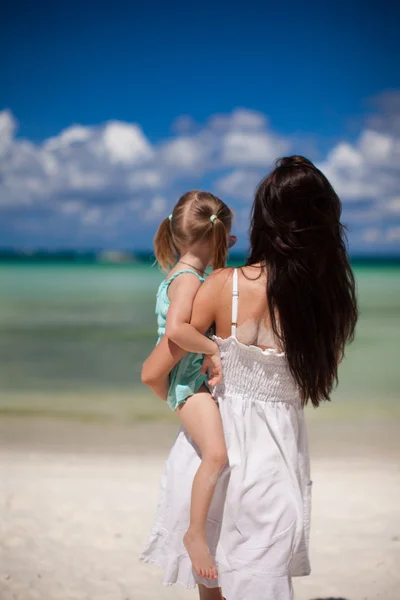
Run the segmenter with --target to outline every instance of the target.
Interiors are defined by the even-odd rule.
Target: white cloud
[[[266,168],[278,157],[287,150],[289,146],[288,141],[271,135],[266,132],[244,132],[234,131],[227,134],[223,140],[222,155],[223,164],[232,165],[262,166]]]
[[[167,201],[164,197],[160,196],[155,196],[151,201],[146,212],[145,212],[144,216],[147,221],[159,221],[165,219],[167,211],[167,205],[168,205]]]
[[[361,167],[363,160],[362,156],[359,150],[353,147],[347,142],[342,142],[335,147],[328,155],[327,161],[333,164],[338,168],[342,168],[350,170],[354,168]]]
[[[90,226],[97,225],[101,219],[102,215],[102,211],[97,207],[91,207],[84,212],[82,219],[83,223]]]
[[[150,158],[152,154],[152,150],[150,144],[137,125],[129,124],[115,121],[108,123],[104,129],[102,136],[102,141],[111,161],[115,163],[133,164],[135,162]]]
[[[60,212],[66,215],[75,215],[82,212],[84,209],[84,205],[81,201],[77,200],[65,200],[60,206]]]
[[[144,170],[135,172],[128,176],[127,182],[131,190],[141,190],[149,188],[156,188],[160,186],[162,181],[160,173],[153,169]]]
[[[400,196],[392,198],[385,203],[382,207],[387,213],[400,216]]]
[[[385,163],[389,160],[391,155],[396,151],[396,140],[388,135],[374,131],[366,130],[362,134],[359,140],[358,145],[361,154],[367,162],[378,163]]]
[[[16,121],[12,114],[9,110],[0,111],[0,157],[4,156],[6,152],[9,148],[16,128]]]
[[[266,116],[261,113],[244,109],[236,109],[229,115],[224,115],[222,114],[216,115],[209,120],[209,126],[214,129],[257,130],[261,130],[265,128],[267,124]]]
[[[381,220],[384,213],[377,208],[376,204],[371,202],[365,208],[353,203],[345,204],[343,214],[342,220],[345,225],[352,228],[368,224],[375,224]]]
[[[15,120],[7,110],[0,114],[1,147],[3,152],[7,151],[0,165],[0,207],[16,210],[17,206],[46,207],[50,210],[57,211],[64,215],[71,214],[71,198],[78,196],[88,211],[80,211],[84,223],[100,221],[100,216],[95,218],[96,212],[88,210],[106,202],[113,202],[117,204],[133,192],[146,194],[161,184],[160,174],[154,162],[154,150],[138,125],[126,123],[112,122],[99,126],[85,127],[78,125],[71,126],[40,144],[34,144],[26,140],[12,137],[15,129]]]
[[[395,226],[397,227],[390,227],[387,231],[387,240],[390,242],[399,242],[400,240],[400,226]]]
[[[40,243],[51,233],[57,240],[62,233],[70,245],[89,238],[90,244],[103,239],[118,240],[124,232],[129,243],[138,236],[146,236],[148,244],[158,221],[166,216],[181,193],[194,187],[214,190],[235,209],[240,218],[239,228],[247,229],[249,203],[259,182],[268,172],[277,157],[292,152],[295,138],[280,135],[272,130],[265,116],[255,111],[237,109],[230,114],[213,116],[203,124],[196,124],[189,116],[175,122],[175,134],[152,145],[138,124],[113,121],[93,126],[73,125],[41,143],[35,143],[15,137],[16,121],[10,111],[0,112],[0,201],[1,219],[8,231],[35,233]],[[342,140],[329,150],[319,166],[332,182],[344,203],[344,221],[349,223],[354,236],[365,244],[396,244],[400,210],[400,128],[390,126],[397,121],[392,103],[390,117],[376,116],[354,141]],[[296,146],[301,148],[301,140],[297,139]],[[305,138],[303,151],[309,144]],[[25,242],[21,232],[19,239]]]
[[[254,192],[262,176],[262,173],[253,171],[240,170],[236,170],[222,177],[215,182],[217,192],[232,198],[251,202],[254,195]]]
[[[369,116],[367,121],[370,127],[374,130],[392,134],[400,135],[400,90],[391,90],[379,94],[370,100],[370,104],[375,107],[375,112]]]
[[[45,142],[44,147],[45,150],[53,151],[62,149],[70,146],[74,144],[84,143],[90,139],[92,135],[91,129],[88,127],[84,127],[79,125],[75,125],[69,127],[62,131],[60,135],[50,138]]]
[[[69,164],[65,165],[65,182],[70,190],[77,190],[84,191],[101,189],[106,183],[106,173],[91,171],[86,171],[74,162]]]
[[[380,243],[383,243],[391,245],[395,244],[400,241],[400,224],[395,226],[383,227],[370,227],[363,230],[362,236],[364,241],[370,244],[376,245]]]
[[[329,152],[325,160],[318,165],[331,182],[338,194],[345,201],[358,201],[373,200],[380,205],[388,203],[393,196],[399,193],[400,185],[400,137],[393,134],[366,129],[362,131],[357,141],[353,144],[346,142],[341,142]],[[380,212],[378,205],[376,209]]]
[[[197,138],[187,137],[178,137],[178,138],[167,143],[163,147],[161,153],[161,159],[167,166],[171,166],[182,169],[191,169],[202,163],[206,155],[206,150],[202,144]]]
[[[176,119],[172,125],[172,129],[175,133],[180,134],[187,134],[192,131],[196,128],[196,124],[192,117],[188,115],[182,115]]]
[[[131,199],[126,202],[126,206],[129,210],[134,211],[139,211],[142,207],[143,202],[137,199]]]
[[[376,227],[371,227],[366,229],[365,229],[363,233],[363,237],[364,241],[369,243],[374,244],[380,241],[383,233],[381,229]]]
[[[259,112],[242,109],[238,109],[227,115],[218,114],[208,119],[204,126],[195,128],[194,122],[185,117],[181,123],[178,119],[178,129],[185,132],[163,145],[160,156],[162,162],[166,167],[196,172],[212,171],[228,166],[237,166],[256,167],[261,166],[265,169],[277,158],[291,146],[289,140],[270,131],[266,117]]]

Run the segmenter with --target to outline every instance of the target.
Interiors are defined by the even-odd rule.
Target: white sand
[[[93,426],[63,426],[49,423],[45,426],[12,419],[3,419],[0,429],[0,600],[146,600],[193,599],[197,595],[177,586],[165,588],[160,585],[161,575],[157,568],[139,563],[137,558],[154,516],[160,473],[173,432],[164,427],[147,425],[139,430]],[[311,542],[312,576],[295,580],[296,600],[309,600],[313,598],[342,597],[348,600],[395,600],[400,597],[400,476],[398,460],[398,428],[393,427],[386,435],[384,426],[378,437],[364,433],[359,444],[351,431],[340,444],[340,452],[334,452],[336,438],[328,440],[319,426],[312,437],[314,494]],[[368,452],[369,436],[372,446],[378,442],[377,451]]]

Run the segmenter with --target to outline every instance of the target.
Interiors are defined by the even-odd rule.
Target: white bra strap
[[[238,283],[238,270],[234,269],[233,273],[232,292],[232,312],[231,335],[232,337],[236,338],[237,321],[238,315],[238,302],[239,298]]]

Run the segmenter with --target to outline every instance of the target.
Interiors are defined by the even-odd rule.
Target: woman
[[[198,583],[201,600],[215,600],[224,597],[228,600],[290,600],[293,596],[291,577],[309,574],[308,548],[311,496],[307,440],[303,408],[310,400],[315,407],[328,398],[337,378],[337,369],[346,344],[353,338],[357,315],[354,280],[344,242],[340,200],[323,174],[306,158],[295,156],[280,160],[275,170],[259,184],[254,201],[250,233],[250,255],[246,265],[239,270],[223,269],[212,274],[200,289],[194,303],[187,348],[214,323],[222,361],[223,377],[214,390],[214,397],[219,405],[230,464],[219,478],[208,516],[207,530],[209,547],[218,567],[218,581],[204,580],[195,575],[181,539],[189,518],[191,482],[200,460],[195,447],[183,430],[179,433],[164,470],[157,520],[141,559],[164,567],[164,584],[180,583],[189,588]],[[143,381],[154,389],[160,389],[160,384],[183,353],[167,340],[163,339],[143,366]]]

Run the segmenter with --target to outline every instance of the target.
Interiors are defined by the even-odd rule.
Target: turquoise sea
[[[172,418],[164,404],[156,399],[140,385],[140,365],[155,343],[155,293],[162,275],[156,268],[143,264],[100,264],[4,262],[0,264],[0,410],[3,414],[54,415],[77,419],[117,419],[126,420],[167,419]],[[400,267],[362,264],[355,267],[361,312],[356,341],[349,348],[340,370],[340,385],[333,395],[332,404],[338,414],[356,411],[374,415],[399,415],[400,371],[398,357],[398,337],[400,329]]]

